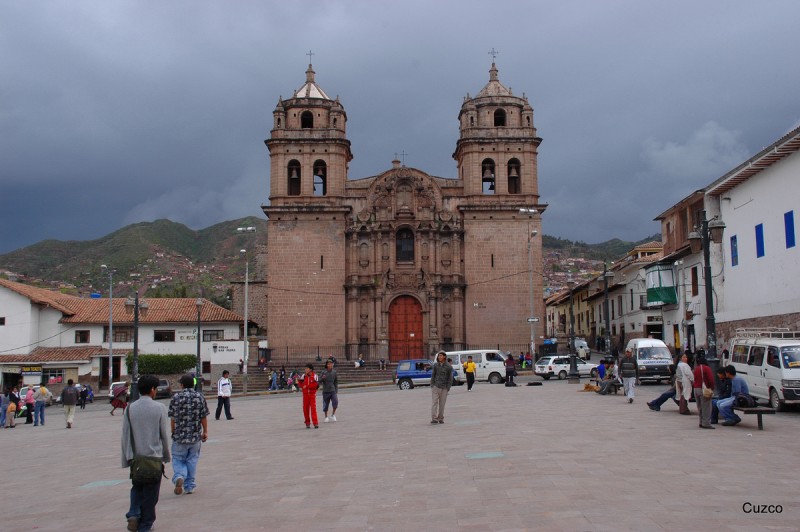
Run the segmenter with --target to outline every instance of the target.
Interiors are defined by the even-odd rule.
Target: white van
[[[723,356],[722,365],[732,365],[748,384],[750,395],[759,399],[769,402],[770,406],[778,411],[782,410],[785,404],[800,404],[800,331],[790,331],[786,329],[771,328],[767,329],[737,329],[736,335],[730,344],[730,353]]]
[[[659,382],[670,379],[670,366],[673,362],[672,355],[669,349],[663,341],[651,338],[636,338],[629,341],[627,345],[626,350],[630,349],[639,366],[639,376],[640,380],[655,380]]]
[[[451,363],[456,373],[455,381],[459,383],[466,383],[466,378],[463,365],[467,362],[469,356],[472,356],[473,361],[476,365],[476,381],[487,381],[493,384],[498,384],[505,381],[505,360],[511,354],[498,350],[471,350],[446,352],[446,357],[451,360]]]

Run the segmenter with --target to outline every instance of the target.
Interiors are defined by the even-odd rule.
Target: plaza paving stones
[[[550,380],[540,387],[478,384],[472,393],[455,386],[448,399],[444,425],[430,425],[430,388],[422,387],[403,392],[393,387],[354,389],[341,393],[337,423],[320,424],[320,430],[306,430],[302,419],[300,393],[232,399],[233,421],[209,419],[210,441],[203,446],[196,493],[175,497],[167,480],[162,484],[156,530],[414,530],[800,530],[800,477],[797,457],[800,428],[800,412],[796,409],[767,418],[762,432],[748,416],[741,425],[700,431],[696,417],[680,416],[674,404],[652,413],[644,403],[662,391],[664,386],[639,386],[633,405],[621,397],[578,392],[582,386]],[[124,530],[129,490],[126,470],[119,467],[121,416],[109,417],[107,404],[97,403],[77,413],[74,428],[66,431],[59,406],[48,408],[46,427],[24,426],[0,431],[5,491],[0,500],[3,530]],[[781,514],[744,513],[742,506],[746,503],[782,506]]]

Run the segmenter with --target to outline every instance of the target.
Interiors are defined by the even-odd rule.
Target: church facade
[[[516,96],[500,82],[493,62],[488,82],[475,97],[465,97],[458,116],[460,132],[453,155],[458,175],[446,179],[393,161],[391,168],[371,177],[351,178],[347,170],[353,157],[346,130],[347,116],[342,102],[329,97],[316,81],[310,64],[303,85],[289,99],[280,99],[273,113],[273,129],[265,142],[270,154],[270,204],[262,208],[268,219],[266,264],[267,304],[267,334],[272,352],[333,354],[351,359],[363,352],[370,358],[392,360],[431,356],[436,350],[485,346],[521,350],[543,334],[541,216],[547,206],[539,203],[537,168],[538,138],[528,98]],[[541,323],[529,323],[528,317],[541,317]]]

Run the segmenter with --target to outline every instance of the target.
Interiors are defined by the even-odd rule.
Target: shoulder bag
[[[130,464],[130,478],[134,484],[154,484],[159,482],[162,476],[167,477],[164,473],[164,466],[161,457],[153,457],[137,455],[136,452],[133,434],[133,429],[130,420],[130,407],[126,407],[126,414],[129,424],[131,446],[133,451],[134,457]]]
[[[705,383],[705,372],[701,368],[701,375],[702,396],[707,399],[711,399],[713,396],[713,389],[706,386]]]

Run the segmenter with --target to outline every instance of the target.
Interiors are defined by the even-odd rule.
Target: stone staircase
[[[349,364],[339,364],[336,369],[340,386],[349,384],[371,382],[392,382],[396,364],[387,364],[386,369],[381,371],[376,364],[374,367],[356,368]],[[259,370],[258,366],[248,367],[248,392],[268,391],[270,385],[269,372]],[[230,375],[234,391],[241,391],[243,387],[243,374]],[[315,364],[315,372],[319,374],[322,369],[322,364]],[[287,366],[287,374],[292,372]],[[291,369],[301,370],[301,367]]]

